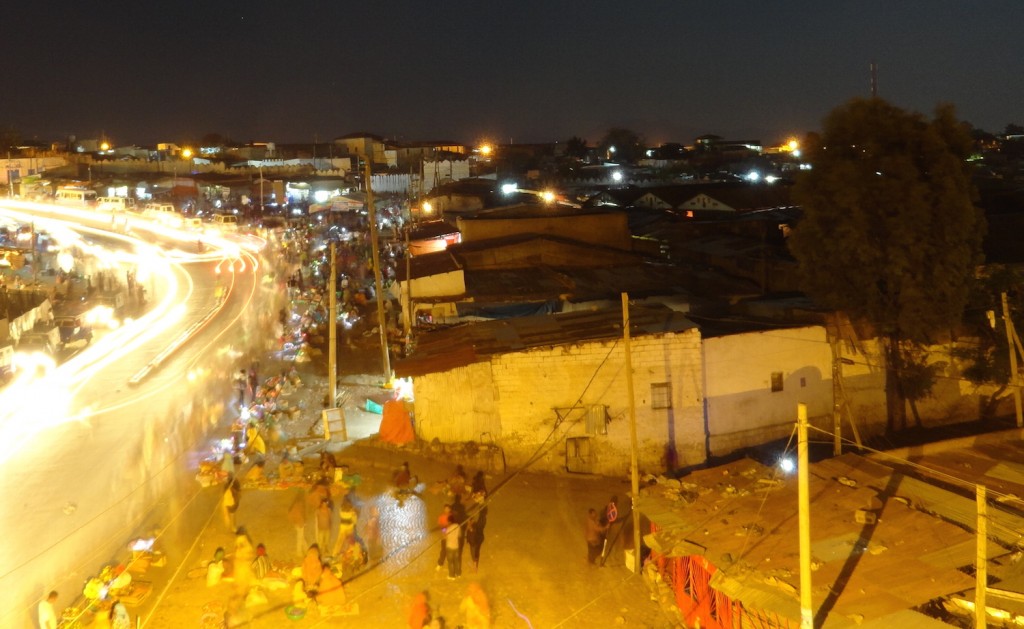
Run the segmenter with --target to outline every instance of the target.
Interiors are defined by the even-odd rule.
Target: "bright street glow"
[[[614,171],[611,176],[613,181],[617,182],[621,182],[623,178],[621,171]]]
[[[779,179],[777,176],[773,175],[768,175],[765,177],[765,181],[770,184],[775,183]]]
[[[492,152],[492,147],[488,144],[484,144],[479,148],[479,152],[484,156],[489,156]]]
[[[428,214],[432,212],[433,210],[432,204],[428,201],[424,201],[422,204],[422,209],[424,213]]]
[[[554,201],[556,197],[555,193],[551,191],[547,190],[540,193],[541,199],[546,203],[550,203]]]
[[[759,181],[760,177],[760,173],[752,170],[745,175],[745,177],[748,181],[755,182]]]
[[[508,195],[517,192],[518,188],[517,184],[513,183],[506,183],[501,186],[501,190],[503,194]]]
[[[788,474],[796,470],[796,465],[794,461],[791,457],[782,457],[779,461],[779,465],[783,472]]]

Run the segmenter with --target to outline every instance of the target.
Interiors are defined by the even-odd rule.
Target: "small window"
[[[651,383],[651,405],[653,409],[668,409],[672,408],[672,404],[671,383]]]
[[[771,392],[779,392],[783,391],[783,372],[772,372],[771,377]]]

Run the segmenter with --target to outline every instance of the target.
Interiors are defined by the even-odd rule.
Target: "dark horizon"
[[[954,103],[960,118],[992,133],[1023,120],[1024,82],[1014,64],[1024,56],[1024,41],[1015,30],[1024,20],[1024,3],[998,1],[976,6],[950,0],[893,4],[876,0],[852,4],[734,2],[695,4],[659,2],[626,7],[620,2],[595,0],[584,5],[526,0],[511,6],[457,1],[438,6],[398,0],[385,4],[282,4],[257,0],[239,5],[183,0],[168,6],[120,2],[9,6],[0,27],[0,42],[7,77],[0,124],[42,141],[106,136],[116,145],[179,142],[215,132],[238,142],[323,143],[354,131],[366,131],[400,141],[450,140],[463,143],[552,142],[579,136],[594,144],[611,127],[625,127],[642,135],[650,145],[689,141],[706,133],[770,143],[817,129],[826,113],[854,96],[870,96],[870,62],[878,63],[879,95],[899,106],[929,114],[939,102]]]

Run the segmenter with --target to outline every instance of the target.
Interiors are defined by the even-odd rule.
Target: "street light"
[[[545,204],[551,204],[557,202],[562,205],[565,205],[576,208],[581,206],[564,200],[559,200],[555,192],[551,190],[537,190],[520,188],[514,183],[506,183],[501,186],[501,192],[505,195],[509,195],[515,193],[524,193],[531,194],[537,197]]]

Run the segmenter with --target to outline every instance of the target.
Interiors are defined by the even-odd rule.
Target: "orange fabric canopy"
[[[383,406],[383,411],[379,431],[379,438],[383,441],[398,445],[402,445],[413,441],[415,437],[410,414],[404,402],[397,400],[388,400]]]

